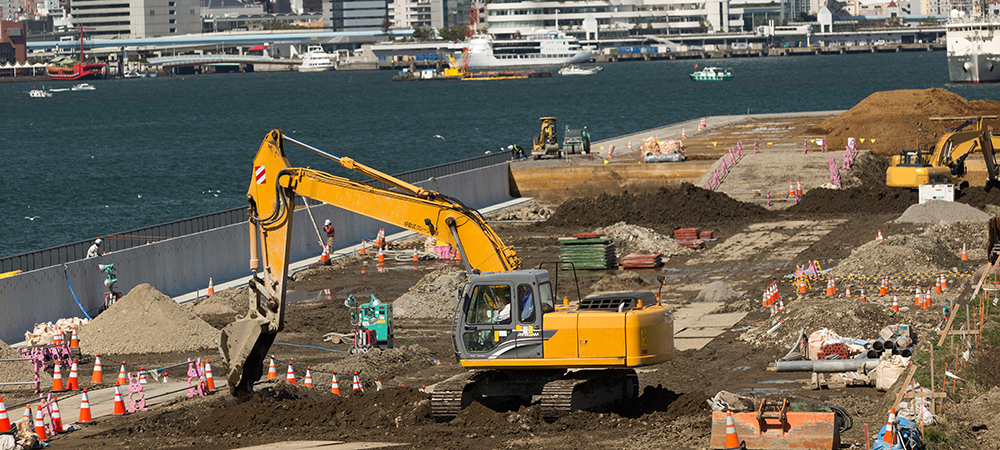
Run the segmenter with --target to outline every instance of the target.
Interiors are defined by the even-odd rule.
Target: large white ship
[[[556,66],[588,62],[592,57],[592,52],[581,47],[578,39],[566,36],[554,30],[536,30],[530,37],[523,39],[497,39],[484,35],[478,35],[468,40],[463,46],[468,52],[468,68],[476,70],[503,67],[532,66]],[[462,55],[455,55],[458,61],[462,60]]]
[[[973,83],[995,82],[1000,81],[1000,16],[984,17],[956,17],[949,20],[946,33],[949,74],[952,82]]]

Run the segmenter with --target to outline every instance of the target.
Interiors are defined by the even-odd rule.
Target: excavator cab
[[[558,158],[562,158],[562,153],[559,146],[556,128],[556,117],[540,117],[542,123],[540,133],[533,139],[533,145],[532,156],[536,159],[540,159],[545,156],[554,156]]]

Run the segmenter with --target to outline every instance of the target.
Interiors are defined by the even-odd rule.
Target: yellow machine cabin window
[[[520,323],[534,323],[536,315],[534,302],[534,298],[530,285],[522,284],[517,287],[518,296],[517,297],[520,303],[519,310]]]
[[[512,307],[511,288],[507,285],[481,285],[474,287],[471,300],[466,317],[466,331],[462,336],[465,347],[469,352],[476,353],[490,352],[507,337],[512,326]]]
[[[543,314],[554,311],[554,301],[551,284],[546,282],[539,284],[539,292],[541,308]]]

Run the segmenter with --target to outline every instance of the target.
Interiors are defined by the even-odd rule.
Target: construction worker
[[[87,253],[86,258],[91,258],[95,257],[100,256],[99,249],[103,241],[99,238],[95,240],[93,245],[89,249]]]
[[[324,223],[323,230],[327,236],[326,245],[330,247],[331,251],[333,249],[333,245],[335,233],[335,229],[330,219],[326,219]]]

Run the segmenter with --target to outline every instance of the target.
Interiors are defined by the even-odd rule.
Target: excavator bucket
[[[231,395],[240,397],[249,395],[253,389],[253,384],[263,375],[263,364],[269,349],[275,339],[276,333],[269,333],[267,323],[256,319],[241,319],[227,325],[222,331],[219,338],[219,346],[222,357],[228,368],[228,375],[227,380]]]
[[[834,412],[809,412],[788,410],[790,405],[786,402],[779,407],[775,405],[762,406],[758,411],[732,413],[738,441],[745,442],[745,449],[827,449],[834,450],[840,448],[840,440],[839,427]],[[709,448],[718,449],[725,448],[727,415],[724,411],[713,411],[712,432]]]

